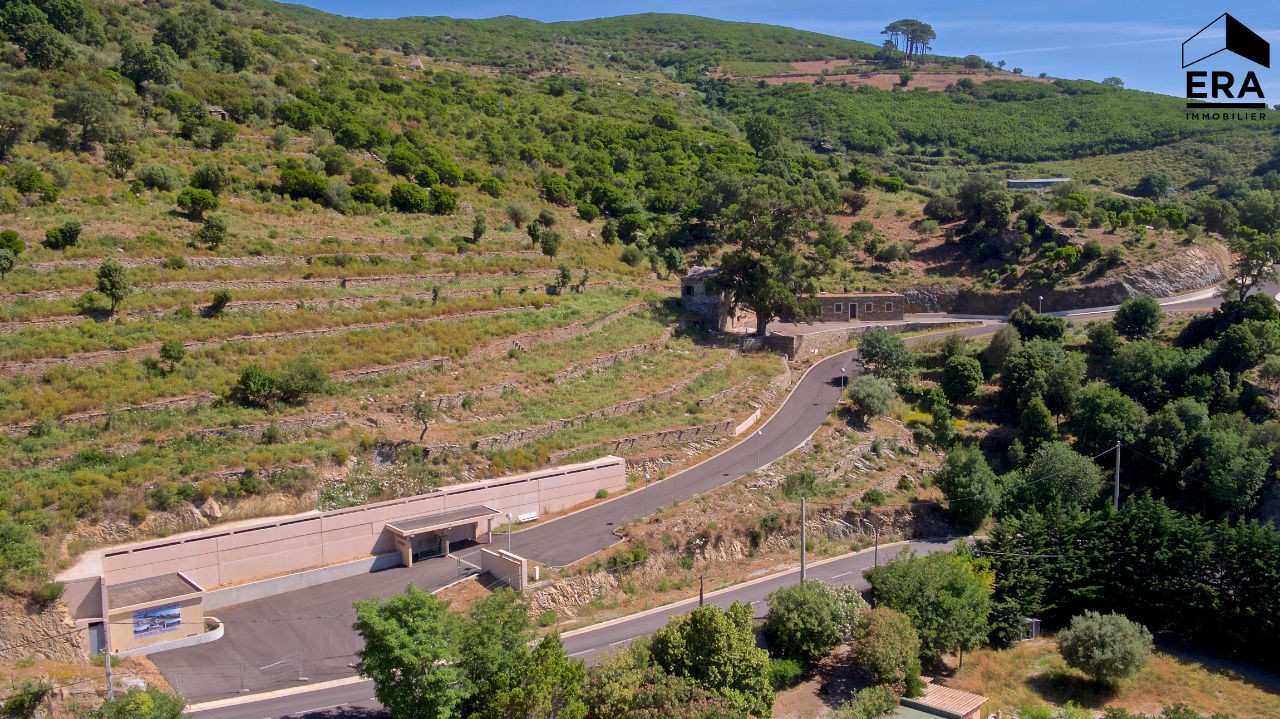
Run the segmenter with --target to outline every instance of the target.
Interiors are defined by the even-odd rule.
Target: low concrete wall
[[[625,461],[611,456],[588,462],[445,488],[428,494],[329,512],[310,512],[239,527],[207,530],[106,550],[102,556],[102,571],[109,585],[179,571],[201,586],[212,588],[395,552],[393,536],[382,530],[387,523],[463,507],[485,504],[502,512],[548,514],[590,500],[602,489],[612,493],[625,488]],[[76,588],[79,605],[86,606],[88,593]]]
[[[287,592],[304,589],[339,580],[401,565],[403,559],[399,553],[389,553],[326,567],[288,574],[278,577],[222,588],[207,593],[204,598],[205,611],[212,611]]]
[[[519,592],[524,592],[527,586],[528,570],[528,564],[527,559],[503,550],[494,551],[482,548],[480,565],[483,570]]]
[[[926,329],[943,329],[948,325],[935,323],[905,322],[904,323],[880,325],[863,325],[847,328],[840,328],[793,336],[773,334],[766,338],[769,348],[782,353],[793,360],[803,355],[824,354],[850,342],[872,327],[881,326],[898,333],[911,332]]]
[[[761,409],[756,409],[751,415],[734,429],[734,436],[740,436],[745,432],[759,420],[761,415]]]

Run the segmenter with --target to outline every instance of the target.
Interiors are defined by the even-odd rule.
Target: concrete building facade
[[[835,294],[821,293],[814,298],[820,303],[820,316],[814,319],[823,322],[856,321],[903,321],[906,301],[902,295],[890,293],[845,293]]]

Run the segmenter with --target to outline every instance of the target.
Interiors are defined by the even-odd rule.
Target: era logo
[[[1223,52],[1228,52],[1264,68],[1270,68],[1270,45],[1267,41],[1228,13],[1223,13],[1213,21],[1182,43],[1182,68],[1188,68]],[[1221,69],[1208,70],[1187,70],[1186,75],[1186,99],[1191,100],[1209,100],[1209,103],[1188,103],[1188,109],[1208,106],[1264,108],[1265,102],[1223,102],[1219,100],[1263,100],[1265,96],[1257,74],[1250,69],[1237,81],[1237,74]]]
[[[1238,90],[1234,90],[1235,78],[1229,71],[1187,71],[1186,98],[1191,99],[1203,99],[1223,97],[1231,99],[1242,98],[1251,94],[1260,99],[1265,97],[1256,74],[1252,71],[1247,72]],[[1209,86],[1209,93],[1203,90]],[[1206,79],[1211,81],[1206,84]]]

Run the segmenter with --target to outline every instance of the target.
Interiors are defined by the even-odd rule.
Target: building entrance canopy
[[[454,509],[404,520],[400,520],[384,525],[396,536],[408,539],[418,535],[445,530],[464,524],[474,524],[500,516],[501,512],[485,505]]]

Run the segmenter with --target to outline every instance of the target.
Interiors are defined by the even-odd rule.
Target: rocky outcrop
[[[903,288],[899,292],[905,297],[907,312],[947,312],[963,314],[1005,315],[1022,302],[1038,307],[1038,298],[1044,296],[1044,309],[1054,311],[1114,305],[1141,294],[1162,298],[1218,285],[1230,277],[1231,255],[1223,245],[1214,243],[1187,247],[1170,256],[1150,264],[1132,269],[1115,278],[1092,284],[1065,288],[1043,287],[1014,292],[980,291],[957,285],[920,286]]]
[[[20,598],[0,593],[0,658],[11,661],[23,660],[32,657],[43,657],[54,660],[76,663],[85,661],[87,650],[80,632],[76,632],[74,623],[68,620],[66,610],[59,601],[43,606],[33,605]]]

